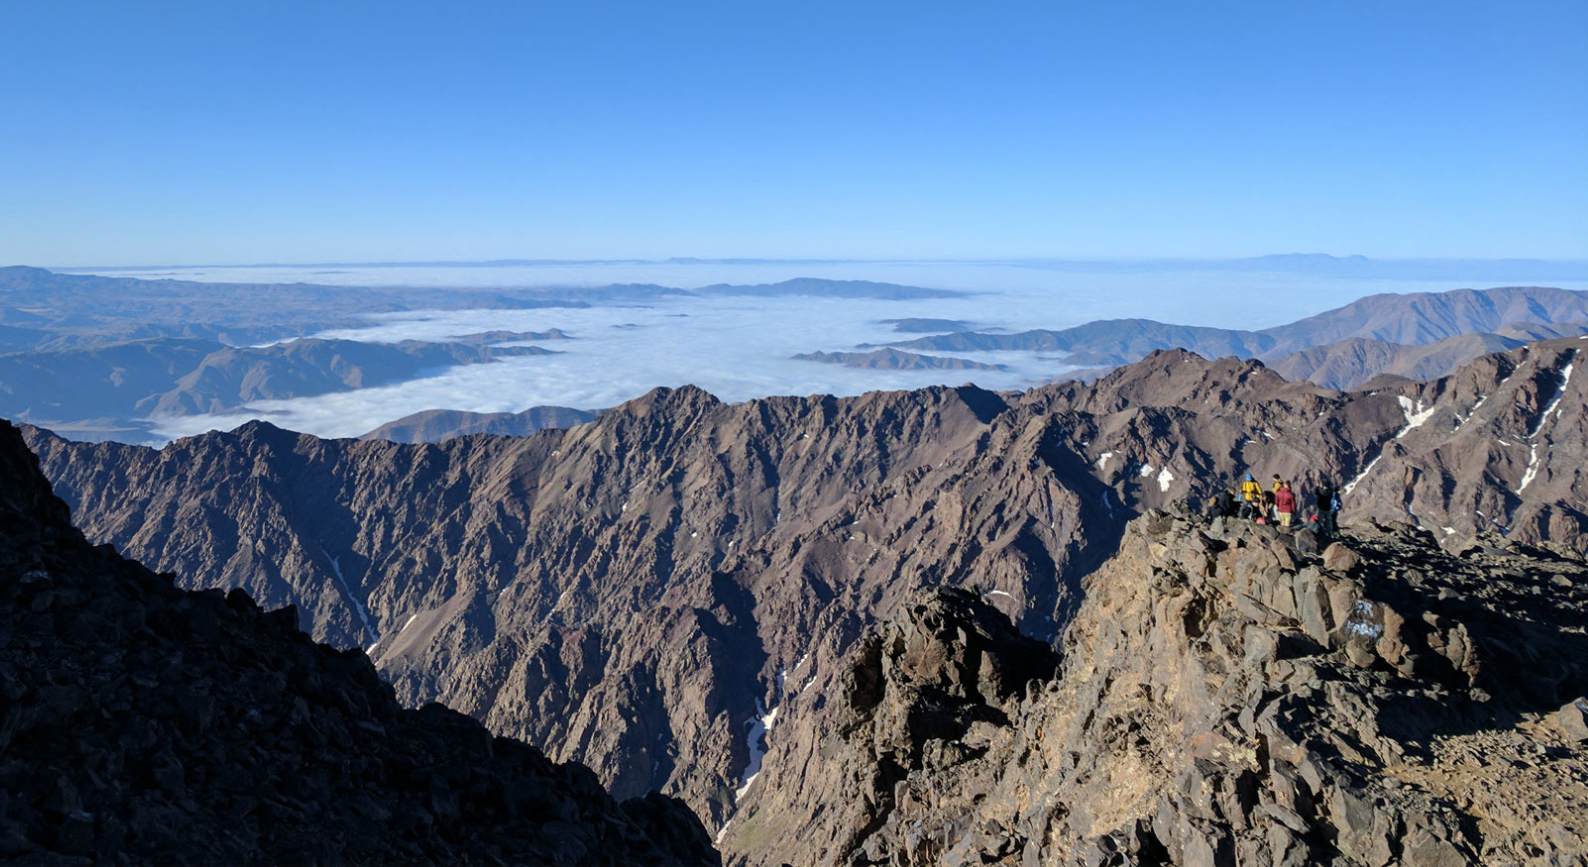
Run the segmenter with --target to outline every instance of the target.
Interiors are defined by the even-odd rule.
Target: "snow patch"
[[[1169,490],[1171,482],[1176,478],[1167,466],[1157,475],[1157,481],[1161,491],[1166,492]]]
[[[1574,350],[1572,359],[1562,371],[1559,387],[1549,403],[1544,408],[1532,432],[1528,435],[1530,452],[1528,466],[1516,490],[1516,494],[1521,494],[1537,476],[1539,469],[1539,461],[1538,444],[1534,441],[1540,434],[1545,424],[1552,416],[1558,420],[1561,412],[1560,404],[1568,388],[1575,366],[1576,353]]]
[[[1395,435],[1396,439],[1402,438],[1405,434],[1427,422],[1437,410],[1437,406],[1430,406],[1425,409],[1420,398],[1414,403],[1411,398],[1403,395],[1396,397],[1405,415],[1406,425]]]
[[[990,591],[989,595],[996,596],[1003,596],[1012,598],[1012,594],[1005,591],[995,589],[995,590]]]
[[[1538,470],[1538,449],[1536,443],[1529,443],[1529,462],[1516,491],[1517,494],[1521,494],[1537,476]]]
[[[746,735],[746,743],[749,750],[750,759],[745,769],[742,783],[735,793],[735,800],[743,798],[760,772],[766,751],[766,739],[775,724],[780,706],[767,711],[761,700],[756,699],[757,716],[747,722],[749,729]]]
[[[1139,475],[1143,477],[1147,477],[1152,475],[1156,471],[1154,467],[1149,464],[1143,464],[1139,471]]]
[[[1109,460],[1115,453],[1111,451],[1106,451],[1101,454],[1096,463],[1099,469],[1105,469]]]

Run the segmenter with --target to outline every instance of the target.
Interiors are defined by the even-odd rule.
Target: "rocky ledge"
[[[0,421],[0,858],[45,864],[446,863],[603,864],[719,864],[703,827],[682,802],[656,794],[619,804],[584,766],[554,764],[533,748],[489,734],[479,723],[438,705],[402,710],[363,653],[316,644],[299,631],[296,610],[261,611],[241,590],[186,592],[106,546],[90,547],[70,524],[67,509],[51,492],[16,429]]]
[[[1588,566],[1574,556],[1484,537],[1450,551],[1408,524],[1357,527],[1346,540],[1322,547],[1310,534],[1152,512],[1130,524],[1118,555],[1086,580],[1086,597],[1067,635],[1056,675],[1043,647],[1014,635],[997,611],[971,593],[927,590],[896,624],[867,640],[843,679],[841,723],[830,754],[858,796],[843,809],[820,812],[792,863],[922,865],[1335,865],[1577,865],[1588,863],[1588,701]]]

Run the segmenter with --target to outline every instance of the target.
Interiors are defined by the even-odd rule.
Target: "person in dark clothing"
[[[1314,488],[1315,505],[1322,532],[1328,535],[1335,535],[1337,531],[1336,520],[1336,509],[1338,505],[1338,491],[1328,479],[1323,479]]]
[[[1209,517],[1221,517],[1230,518],[1236,516],[1238,508],[1236,495],[1234,490],[1223,490],[1211,500],[1209,510]]]

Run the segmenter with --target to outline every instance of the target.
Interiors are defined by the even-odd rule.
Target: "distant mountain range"
[[[1281,326],[1255,331],[1169,324],[1145,319],[1100,320],[1067,329],[996,333],[968,331],[922,337],[890,344],[894,348],[943,352],[1030,351],[1057,353],[1057,361],[1095,370],[1130,363],[1160,349],[1181,348],[1209,357],[1260,358],[1293,375],[1336,388],[1352,388],[1382,373],[1410,371],[1426,376],[1442,375],[1482,353],[1517,346],[1528,338],[1580,333],[1581,323],[1588,323],[1588,292],[1541,287],[1505,287],[1484,290],[1372,295],[1333,310]],[[1491,338],[1453,343],[1425,352],[1406,349],[1470,335],[1493,334]],[[1356,341],[1319,351],[1343,341]]]
[[[1006,370],[1004,365],[984,363],[960,358],[924,355],[893,349],[880,349],[867,352],[820,352],[796,354],[793,359],[835,364],[858,369],[916,370]]]
[[[587,307],[593,304],[640,304],[670,296],[863,297],[895,301],[952,297],[964,293],[883,283],[802,278],[757,286],[720,284],[693,291],[650,284],[624,284],[588,289],[449,290],[224,284],[59,274],[32,267],[0,268],[0,413],[85,438],[145,439],[152,417],[228,411],[253,400],[301,397],[402,381],[425,370],[550,351],[516,344],[571,339],[565,331],[480,331],[430,343],[375,344],[341,340],[302,339],[261,347],[256,344],[366,322],[369,314],[435,309]],[[1287,376],[1338,389],[1357,388],[1384,375],[1422,379],[1444,375],[1485,353],[1516,347],[1529,340],[1582,333],[1588,318],[1588,292],[1542,287],[1505,288],[1372,296],[1290,324],[1258,330],[1187,326],[1142,319],[1098,320],[1068,329],[1009,332],[966,330],[962,320],[910,318],[884,320],[899,332],[923,335],[891,344],[803,353],[795,357],[865,370],[1004,370],[1000,359],[976,359],[976,352],[1044,353],[1066,377],[1089,380],[1160,349],[1183,348],[1207,357],[1257,358]],[[485,417],[439,407],[387,429],[382,437],[452,436],[468,432],[527,433],[547,417],[568,420],[581,416],[515,413]],[[1323,261],[1305,257],[1280,263],[1359,267],[1355,259]]]
[[[344,340],[302,339],[261,347],[233,347],[198,339],[157,338],[77,348],[0,354],[0,413],[19,420],[59,427],[88,439],[140,430],[140,420],[155,417],[227,412],[250,401],[316,395],[400,381],[437,367],[491,362],[502,358],[553,354],[538,346],[496,346],[478,342],[454,343],[405,342],[386,344]]]
[[[301,337],[330,328],[368,325],[368,315],[422,310],[584,308],[596,304],[638,304],[668,296],[750,296],[867,297],[891,300],[955,297],[959,292],[879,283],[802,278],[764,285],[718,284],[694,291],[650,284],[626,284],[592,288],[478,290],[209,283],[66,274],[21,266],[0,268],[0,415],[40,424],[83,438],[146,438],[154,417],[230,411],[250,401],[310,396],[404,381],[426,370],[552,352],[547,349],[510,344],[573,339],[565,331],[482,331],[431,342],[374,343]],[[382,434],[399,438],[419,429],[439,437],[477,431],[525,434],[545,412],[479,419],[437,413],[422,422],[407,420]],[[569,410],[555,416],[560,422],[582,417]]]

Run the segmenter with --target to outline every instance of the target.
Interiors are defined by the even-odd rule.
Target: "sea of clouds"
[[[730,402],[777,394],[839,394],[972,382],[990,389],[1026,388],[1061,376],[1073,366],[1044,353],[933,353],[1007,365],[1007,371],[869,371],[790,358],[798,352],[837,351],[910,339],[881,320],[913,317],[967,320],[979,330],[1062,328],[1098,319],[1139,317],[1188,324],[1255,329],[1288,322],[1379,292],[1443,291],[1473,284],[1449,280],[1345,278],[1303,273],[1199,270],[1087,271],[1018,263],[806,262],[631,262],[381,266],[278,266],[168,269],[130,274],[225,282],[309,282],[326,285],[484,288],[591,287],[622,283],[648,283],[690,289],[721,283],[762,285],[797,277],[856,279],[956,290],[957,297],[897,300],[857,297],[664,296],[651,301],[576,309],[424,311],[371,317],[366,327],[322,332],[319,336],[370,341],[437,340],[485,330],[542,331],[560,328],[576,339],[538,344],[562,353],[445,369],[403,383],[323,396],[251,403],[246,413],[164,419],[155,430],[163,439],[234,427],[246,418],[262,418],[287,428],[328,436],[355,436],[415,411],[442,408],[485,412],[518,411],[534,405],[608,408],[659,386],[697,385]]]

